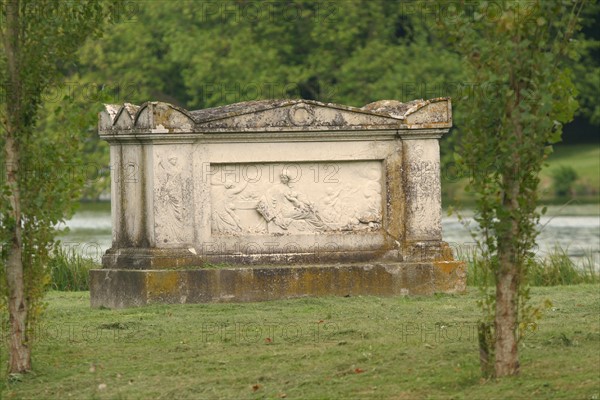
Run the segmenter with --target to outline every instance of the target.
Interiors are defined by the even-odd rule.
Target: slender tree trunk
[[[9,189],[8,199],[10,206],[7,219],[10,230],[6,271],[8,290],[8,303],[10,327],[9,348],[9,373],[22,373],[31,369],[31,353],[28,345],[27,330],[27,313],[28,309],[25,294],[22,252],[22,222],[20,202],[19,171],[20,164],[19,147],[17,136],[23,129],[22,83],[20,77],[19,59],[20,27],[19,17],[20,5],[18,0],[9,0],[6,4],[6,30],[2,32],[3,43],[7,60],[8,74],[6,106],[7,115],[5,128],[6,134],[4,153],[4,159],[6,163],[6,182]]]
[[[502,271],[498,277],[496,289],[496,303],[495,326],[496,335],[495,348],[495,376],[500,377],[510,375],[515,375],[519,373],[518,347],[517,328],[518,314],[518,272],[515,265],[508,260],[500,261]]]
[[[518,260],[512,241],[518,231],[518,224],[511,212],[511,228],[507,236],[501,238],[498,247],[499,267],[496,282],[496,298],[495,319],[494,323],[496,336],[495,347],[494,376],[499,377],[517,375],[519,371],[518,348],[518,303],[520,275]],[[505,206],[514,211],[512,202],[506,201]]]
[[[519,223],[517,215],[519,208],[518,199],[520,195],[519,191],[520,185],[520,159],[514,154],[512,170],[502,178],[505,190],[503,198],[503,206],[508,213],[508,220],[503,222],[508,225],[499,236],[498,247],[498,270],[496,278],[496,300],[494,325],[496,338],[495,343],[495,350],[494,371],[496,377],[515,375],[519,374],[518,343],[518,315],[519,293],[521,266],[519,265],[520,259],[515,241],[519,238]],[[522,137],[520,125],[516,124],[514,133],[518,137]]]
[[[9,350],[9,373],[16,373],[26,372],[31,369],[31,360],[26,331],[27,321],[27,308],[23,275],[20,200],[18,182],[18,148],[13,137],[8,133],[5,146],[5,158],[7,162],[7,184],[11,188],[9,197],[11,218],[13,224],[10,238],[6,268],[9,297],[8,302],[10,327]]]

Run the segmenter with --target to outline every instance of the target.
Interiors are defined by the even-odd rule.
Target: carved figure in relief
[[[331,223],[337,223],[341,220],[343,213],[343,203],[341,198],[341,194],[346,189],[341,187],[340,188],[328,187],[326,190],[326,196],[322,199],[323,207],[323,218],[326,222]]]
[[[159,191],[158,196],[161,207],[157,214],[160,215],[165,228],[168,233],[169,237],[175,238],[176,241],[183,241],[182,234],[184,225],[183,220],[183,180],[179,171],[177,157],[170,157],[166,163],[162,159],[158,164],[161,172],[159,182]]]
[[[265,195],[259,201],[256,208],[267,222],[269,232],[281,230],[287,231],[295,221],[301,221],[306,224],[294,224],[294,227],[299,230],[324,231],[330,229],[320,216],[313,203],[302,193],[294,190],[289,176],[285,174],[280,174],[280,183],[269,189]]]
[[[321,206],[323,210],[323,218],[330,226],[340,230],[347,231],[369,229],[378,229],[381,225],[382,218],[381,211],[381,196],[380,171],[374,167],[366,170],[358,172],[355,177],[355,185],[346,184],[341,187],[330,187],[326,189],[325,195],[321,200]]]
[[[370,228],[379,228],[382,218],[380,210],[381,192],[380,182],[372,181],[367,183],[366,187],[362,195],[363,199],[361,208],[355,215],[356,219],[358,219],[359,223],[364,224]]]
[[[220,197],[220,201],[215,202],[213,205],[213,213],[212,217],[213,229],[222,233],[238,233],[243,231],[242,223],[239,216],[236,213],[235,201],[238,199],[238,195],[246,189],[248,182],[244,180],[242,183],[235,183],[227,180],[223,183],[212,183],[213,186],[219,186],[223,187],[223,192]]]

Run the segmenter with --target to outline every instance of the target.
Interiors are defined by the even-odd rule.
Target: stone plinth
[[[441,236],[441,212],[439,138],[451,128],[451,106],[448,98],[409,102],[383,101],[358,108],[305,100],[270,100],[241,103],[191,112],[165,103],[151,102],[141,105],[107,106],[99,121],[100,136],[111,144],[113,245],[103,257],[103,269],[91,271],[91,306],[124,307],[159,302],[177,303],[221,301],[253,301],[317,295],[397,295],[463,291],[465,286],[464,264],[455,261]]]

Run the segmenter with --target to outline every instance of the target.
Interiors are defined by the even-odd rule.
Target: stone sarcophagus
[[[446,98],[408,102],[380,101],[358,108],[306,100],[270,100],[246,102],[191,112],[159,101],[140,105],[107,106],[99,118],[99,135],[110,144],[112,175],[112,246],[103,257],[103,269],[90,271],[92,307],[126,307],[158,302],[175,303],[223,301],[254,301],[316,295],[397,295],[463,291],[465,287],[465,265],[454,260],[441,235],[441,211],[439,138],[451,128],[451,102]]]

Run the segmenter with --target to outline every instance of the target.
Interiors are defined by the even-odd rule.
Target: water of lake
[[[547,213],[540,221],[541,232],[538,238],[538,245],[537,254],[542,257],[549,251],[558,246],[567,252],[574,261],[579,264],[585,261],[592,261],[596,269],[600,270],[600,204],[589,204],[587,205],[571,205],[563,207],[550,206]],[[104,252],[111,246],[111,220],[109,203],[81,204],[80,209],[71,220],[67,221],[66,225],[69,229],[68,233],[62,235],[61,240],[64,247],[73,249],[79,254],[99,260]],[[457,253],[467,251],[474,248],[475,243],[464,224],[455,216],[445,216],[442,221],[443,237]],[[474,224],[467,210],[463,214],[467,223]]]

